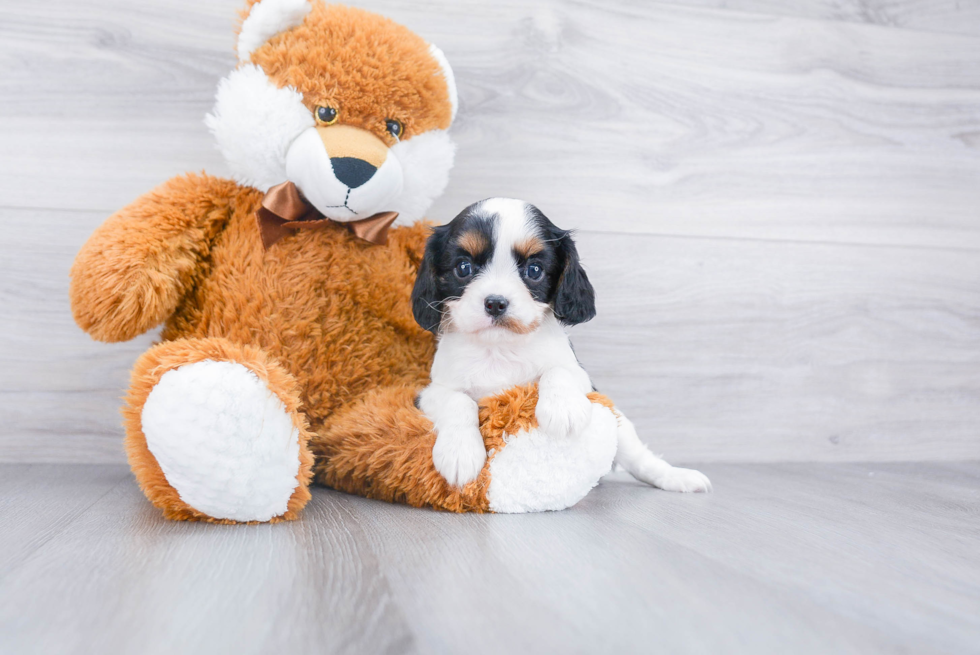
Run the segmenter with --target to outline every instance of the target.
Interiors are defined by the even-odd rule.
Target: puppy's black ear
[[[411,298],[414,318],[423,329],[436,333],[438,331],[442,316],[441,310],[442,298],[438,289],[437,270],[436,263],[441,254],[448,236],[448,232],[443,225],[435,228],[427,241],[423,258],[416,279]]]
[[[565,325],[575,325],[589,321],[596,315],[594,290],[585,272],[580,263],[578,253],[570,232],[560,231],[557,239],[559,259],[563,267],[556,286],[553,299],[553,309],[557,318]]]

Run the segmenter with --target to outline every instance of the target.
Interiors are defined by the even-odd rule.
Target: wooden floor
[[[380,503],[318,488],[301,521],[283,525],[211,526],[163,521],[143,498],[124,465],[1,465],[0,478],[0,653],[372,653],[376,652],[537,653],[719,653],[980,652],[980,464],[715,464],[704,467],[716,486],[714,495],[682,495],[656,491],[615,473],[570,511],[533,515],[451,515]]]

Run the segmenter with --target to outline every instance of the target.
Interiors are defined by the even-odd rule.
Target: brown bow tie
[[[281,184],[271,187],[264,196],[261,206],[256,213],[257,221],[263,245],[266,250],[283,237],[294,232],[298,229],[334,224],[347,226],[358,238],[377,245],[384,245],[387,241],[388,230],[398,216],[397,212],[381,212],[367,218],[349,222],[339,222],[325,217],[312,205],[304,199],[294,184],[288,181]]]

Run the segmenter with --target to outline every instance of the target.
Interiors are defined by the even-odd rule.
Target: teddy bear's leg
[[[317,482],[342,491],[381,500],[457,512],[485,512],[489,510],[485,491],[488,483],[488,472],[486,466],[476,480],[461,487],[452,486],[436,471],[432,455],[436,436],[431,421],[414,405],[419,389],[415,384],[375,389],[335,414],[322,426],[317,427],[309,445],[316,456],[315,473]],[[491,449],[495,441],[485,438],[486,448]]]
[[[419,387],[410,385],[377,389],[332,416],[325,427],[317,429],[310,443],[316,458],[316,481],[336,489],[385,501],[459,512],[525,512],[563,509],[578,502],[611,467],[616,450],[617,421],[610,401],[597,394],[589,395],[593,405],[589,424],[575,435],[551,435],[538,427],[535,410],[538,398],[536,385],[519,386],[480,401],[480,428],[488,458],[477,479],[461,487],[450,485],[437,471],[432,458],[435,439],[432,422],[414,405]]]
[[[170,519],[230,522],[293,520],[308,500],[313,458],[307,446],[311,434],[305,417],[301,412],[297,382],[287,371],[262,350],[217,338],[176,340],[162,343],[143,353],[133,368],[131,384],[123,411],[126,430],[126,450],[132,470],[147,498]]]

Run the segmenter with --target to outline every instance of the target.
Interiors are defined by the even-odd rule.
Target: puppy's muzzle
[[[487,314],[493,318],[497,318],[503,315],[506,311],[509,304],[508,300],[502,296],[496,295],[490,295],[485,298],[484,306]]]

